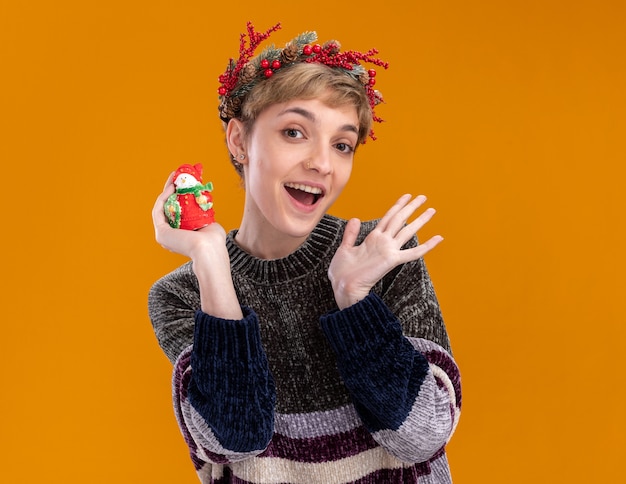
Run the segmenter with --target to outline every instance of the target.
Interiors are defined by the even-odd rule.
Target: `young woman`
[[[435,213],[431,208],[414,217],[426,198],[402,195],[380,220],[363,223],[356,219],[347,221],[326,214],[349,180],[355,151],[371,132],[375,104],[382,98],[373,88],[374,70],[366,71],[360,63],[384,64],[369,53],[341,52],[336,42],[313,46],[314,33],[301,34],[282,49],[272,47],[253,58],[254,50],[278,25],[261,35],[248,23],[248,48],[242,35],[239,57],[220,78],[220,114],[225,126],[226,142],[233,164],[242,177],[246,195],[240,228],[227,234],[217,222],[195,231],[170,228],[163,211],[164,202],[174,190],[170,176],[152,211],[157,241],[163,246],[192,260],[156,282],[149,295],[150,315],[159,343],[174,365],[173,387],[176,416],[202,483],[451,483],[445,448],[457,423],[461,403],[460,380],[435,294],[422,257],[442,240],[438,235],[419,245],[415,234]]]

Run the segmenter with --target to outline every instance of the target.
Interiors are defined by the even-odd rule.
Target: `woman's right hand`
[[[230,269],[230,261],[225,242],[226,236],[225,231],[222,226],[215,222],[197,230],[177,229],[170,226],[164,211],[164,205],[169,196],[175,192],[172,173],[169,177],[161,194],[157,197],[152,212],[152,216],[156,241],[167,250],[189,257],[192,261],[192,266],[200,287],[201,310],[218,318],[239,320],[243,317],[240,305],[235,292]]]

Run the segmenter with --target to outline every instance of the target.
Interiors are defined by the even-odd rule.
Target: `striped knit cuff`
[[[220,454],[236,455],[264,449],[272,438],[275,398],[275,388],[261,340],[257,316],[250,308],[242,307],[244,318],[240,320],[227,320],[216,318],[201,312],[196,313],[195,338],[190,363],[192,374],[188,390],[189,403],[202,419],[221,449]]]
[[[379,296],[372,292],[367,297],[353,305],[340,311],[336,311],[322,316],[321,325],[331,345],[337,354],[348,354],[356,352],[361,353],[401,337],[402,331],[399,321]]]
[[[346,387],[354,399],[357,412],[368,430],[373,433],[384,429],[395,430],[400,428],[410,413],[416,398],[428,373],[428,363],[423,355],[414,349],[408,339],[403,336],[400,323],[382,300],[375,293],[370,293],[366,298],[350,307],[323,317],[321,324],[331,346],[336,354],[339,371]]]
[[[228,320],[215,317],[198,310],[195,316],[194,341],[194,354],[211,355],[220,360],[253,361],[263,354],[257,316],[251,309],[242,306],[243,320]]]
[[[223,382],[232,378],[233,383],[228,387],[228,391],[234,393],[228,397],[246,397],[248,392],[252,391],[250,386],[251,382],[243,378],[241,372],[245,374],[247,379],[258,380],[252,385],[259,385],[259,381],[266,382],[270,377],[266,355],[262,346],[257,314],[249,308],[242,307],[244,318],[240,320],[228,320],[214,317],[200,311],[196,311],[196,322],[194,330],[194,345],[191,357],[191,366],[194,373],[194,379],[200,391],[206,395],[214,395],[217,388],[221,388]]]

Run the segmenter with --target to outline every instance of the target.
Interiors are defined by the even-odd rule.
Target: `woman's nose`
[[[330,174],[333,172],[332,158],[328,150],[320,149],[314,153],[306,160],[305,165],[306,170],[312,170],[316,171],[321,174],[325,175]]]

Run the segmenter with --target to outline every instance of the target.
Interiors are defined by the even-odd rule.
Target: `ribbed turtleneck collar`
[[[238,230],[232,230],[227,236],[226,243],[229,253],[232,271],[261,284],[285,282],[314,270],[328,255],[328,252],[336,246],[337,239],[342,237],[345,222],[333,216],[325,215],[320,221],[308,238],[297,250],[284,258],[267,260],[254,257],[240,248],[234,240]]]

